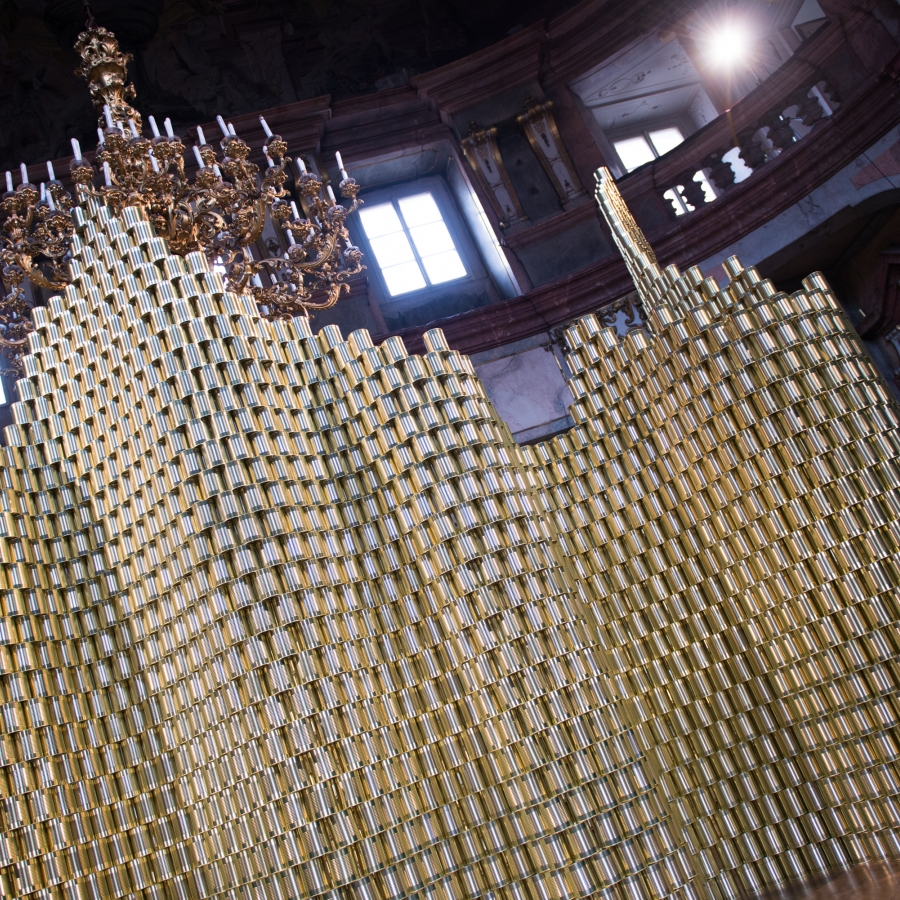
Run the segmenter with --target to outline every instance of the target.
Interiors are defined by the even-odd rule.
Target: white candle
[[[335,157],[338,168],[342,170],[344,169],[341,153],[338,151],[335,152]]]
[[[267,146],[264,150],[268,163],[268,167],[270,168],[275,166],[275,164],[271,157],[268,154],[268,150]]]
[[[159,138],[160,135],[155,118],[151,115],[152,116],[148,116],[148,121],[150,125],[152,133],[154,138]]]
[[[236,136],[236,132],[234,127],[232,123],[229,123],[229,132],[231,136]]]
[[[160,171],[159,166],[154,154],[151,151],[149,155],[150,156],[151,164],[154,172],[157,173]]]
[[[45,183],[40,183],[40,202],[46,202],[46,187]]]
[[[56,181],[54,169],[52,162],[48,160],[46,164],[47,165],[48,179],[50,181]]]
[[[108,128],[113,128],[114,126],[110,108],[108,104],[104,104],[104,114]]]
[[[205,145],[206,141],[204,133],[201,127],[197,125],[197,129],[196,127],[198,141],[201,146]]]
[[[267,123],[264,117],[260,116],[259,120],[262,126],[266,136],[269,138],[273,138],[273,133]]]
[[[291,246],[295,245],[296,243],[293,233],[289,230],[286,231],[287,235],[288,241]]]
[[[217,121],[224,138],[228,136],[229,132],[228,128],[222,116],[217,114]]]
[[[99,145],[102,147],[105,142],[105,137],[104,133],[102,129],[98,127],[97,132],[99,141]]]
[[[200,168],[204,168],[204,163],[198,147],[194,144],[193,150],[197,163]]]
[[[130,129],[134,138],[138,138],[140,136],[135,122],[132,117],[128,119]]]
[[[24,163],[20,163],[21,184],[28,184],[28,177],[27,168]]]
[[[12,193],[14,189],[12,175],[10,171],[6,171],[6,182],[7,192]]]
[[[48,206],[51,211],[55,211],[56,209],[55,203],[51,192],[48,191],[46,195]]]
[[[174,133],[170,118],[166,118],[164,121],[164,125],[166,132],[168,138],[174,138]]]
[[[214,172],[216,176],[220,179],[222,178],[222,174],[220,168],[216,163],[213,167]]]
[[[108,162],[104,162],[103,167],[104,177],[106,186],[109,187],[112,185],[111,172],[110,167]]]
[[[336,204],[336,199],[331,185],[327,185],[327,191],[328,195],[333,205]]]
[[[297,220],[300,218],[297,206],[295,201],[291,201],[290,205],[294,219]],[[7,182],[10,183],[12,182]]]
[[[304,160],[299,155],[296,159],[297,164],[302,175],[303,174],[307,174],[307,169]]]
[[[75,159],[78,163],[82,161],[82,155],[79,141],[75,138],[71,138],[71,144],[72,148]]]

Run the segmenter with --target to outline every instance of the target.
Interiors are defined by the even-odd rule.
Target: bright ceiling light
[[[711,63],[719,68],[733,68],[747,62],[749,58],[752,45],[752,34],[745,24],[738,22],[728,22],[721,25],[710,34],[706,42],[707,46],[707,55]]]

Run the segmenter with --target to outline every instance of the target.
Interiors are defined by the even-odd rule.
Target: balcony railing
[[[731,108],[665,155],[619,179],[625,199],[646,197],[648,193],[659,198],[659,213],[670,218],[688,214],[714,203],[738,184],[800,142],[807,141],[818,125],[832,116],[842,103],[844,73],[839,60],[845,39],[838,22],[828,22],[773,74]],[[853,86],[848,84],[849,93],[853,94]]]
[[[683,215],[713,202],[734,186],[799,141],[805,139],[819,122],[831,116],[840,104],[839,92],[825,80],[819,80],[791,91],[753,124],[730,134],[731,143],[715,150],[700,161],[699,168],[696,163],[658,185],[659,194],[670,204],[674,216]],[[727,122],[730,112],[723,115]]]

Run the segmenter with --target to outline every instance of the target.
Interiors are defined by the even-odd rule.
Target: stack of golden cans
[[[0,474],[0,896],[45,900],[239,900],[377,900],[726,898],[818,870],[900,853],[895,837],[899,501],[897,412],[822,280],[788,298],[732,262],[728,287],[658,266],[620,210],[611,219],[644,297],[651,331],[620,342],[588,316],[569,331],[577,427],[537,447],[517,448],[491,407],[469,361],[432,330],[424,356],[410,356],[396,337],[375,348],[367,332],[311,331],[305,319],[268,323],[248,297],[229,293],[201,255],[174,256],[135,207],[118,217],[91,200],[79,209],[72,285],[37,315]]]
[[[731,280],[724,288],[695,270],[660,269],[641,242],[607,172],[600,172],[598,197],[649,311],[649,336],[637,331],[621,342],[589,316],[567,332],[576,425],[568,434],[527,451],[547,515],[552,519],[578,591],[597,618],[608,671],[633,717],[637,736],[659,779],[654,782],[712,898],[727,898],[824,870],[899,854],[898,685],[900,646],[900,414],[824,279],[813,274],[794,295],[780,293],[732,257],[724,265]]]

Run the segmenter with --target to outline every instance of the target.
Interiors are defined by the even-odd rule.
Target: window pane
[[[455,250],[455,245],[445,224],[441,220],[430,224],[411,227],[409,230],[419,254],[423,257],[450,250]]]
[[[418,263],[413,262],[381,269],[391,296],[393,296],[426,287],[426,283]]]
[[[683,142],[684,138],[679,128],[675,127],[669,127],[662,129],[649,132],[649,136],[657,153],[662,156]]]
[[[443,220],[433,196],[428,192],[399,199],[399,205],[406,224],[409,228]]]
[[[379,266],[383,268],[416,260],[407,236],[402,231],[397,233],[370,239],[370,244]]]
[[[465,276],[466,272],[458,254],[455,250],[445,252],[423,258],[422,262],[432,283],[437,284]]]
[[[402,226],[396,211],[391,203],[385,203],[370,207],[364,207],[360,212],[360,218],[367,236],[373,238],[402,231]]]
[[[614,142],[614,146],[626,170],[630,172],[642,165],[653,160],[656,156],[647,141],[642,135],[628,139]]]

